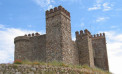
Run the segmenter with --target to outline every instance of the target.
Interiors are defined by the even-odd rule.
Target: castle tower
[[[15,52],[14,56],[15,54],[15,59],[13,60],[18,60],[16,59],[23,61],[23,60],[34,61],[41,61],[45,62],[46,60],[45,53],[46,55],[46,35],[41,35],[38,33],[34,33],[36,34],[33,33],[31,34],[30,34],[23,36],[16,37],[14,41],[15,45]]]
[[[106,42],[105,33],[101,34],[102,33],[92,36],[92,44],[94,51],[94,60],[95,66],[104,70],[108,70],[109,72],[108,60],[107,53]]]
[[[15,46],[15,52],[14,56],[15,54],[14,60],[18,60],[16,59],[21,60],[32,60],[31,56],[32,58],[32,51],[30,45],[30,37],[27,36],[18,36],[20,37],[16,37],[14,40]],[[30,34],[28,35],[30,36]]]
[[[46,11],[46,53],[47,57],[46,55],[47,62],[56,60],[57,61],[62,61],[66,63],[70,63],[72,62],[71,59],[72,58],[71,55],[73,53],[70,53],[71,49],[71,46],[70,46],[72,42],[71,41],[71,30],[70,17],[70,13],[61,6],[57,7],[59,8],[55,7],[56,8],[49,10],[51,11]]]
[[[76,42],[79,54],[79,63],[80,65],[84,65],[85,64],[91,66],[89,67],[94,67],[94,59],[93,54],[92,43],[91,34],[90,33],[87,29],[83,32],[81,29],[80,34],[78,33],[80,32],[76,32]]]

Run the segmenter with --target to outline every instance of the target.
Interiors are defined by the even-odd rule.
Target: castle
[[[39,61],[48,62],[56,60],[56,61],[63,62],[69,64],[77,64],[82,65],[86,64],[90,66],[91,67],[95,67],[95,66],[104,70],[109,70],[107,54],[106,43],[105,33],[101,33],[96,35],[91,35],[91,34],[87,29],[83,31],[81,30],[79,33],[77,30],[76,35],[76,40],[74,41],[72,40],[71,35],[71,28],[70,17],[70,13],[61,6],[59,6],[52,9],[51,8],[49,12],[47,9],[46,14],[46,34],[42,35],[41,35],[38,33],[29,34],[24,36],[19,36],[14,39],[15,47],[15,60],[19,59],[20,60]]]

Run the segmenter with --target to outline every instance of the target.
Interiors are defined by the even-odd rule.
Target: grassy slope
[[[98,68],[92,68],[86,65],[81,65],[83,66],[77,65],[71,65],[65,64],[61,62],[54,61],[49,63],[42,62],[38,62],[34,61],[36,62],[22,61],[24,62],[20,61],[15,61],[14,64],[21,64],[25,65],[23,64],[30,65],[35,65],[44,66],[52,68],[53,67],[57,67],[63,69],[61,68],[66,68],[68,70],[72,69],[76,72],[77,71],[79,71],[84,74],[84,73],[87,74],[91,73],[98,74],[112,74],[109,72],[105,71]],[[74,72],[73,74],[75,74]],[[55,73],[55,72],[54,71],[54,73]]]

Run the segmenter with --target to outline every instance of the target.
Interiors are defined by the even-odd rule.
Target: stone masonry
[[[92,36],[91,34],[87,29],[83,31],[81,29],[80,34],[77,30],[76,35],[76,40],[74,41],[72,41],[71,34],[71,28],[70,17],[70,13],[61,6],[59,6],[52,9],[49,12],[47,9],[46,14],[46,34],[42,35],[41,35],[38,33],[29,34],[24,36],[20,36],[16,37],[14,41],[15,45],[15,60],[19,59],[20,60],[38,61],[47,62],[56,61],[63,62],[69,64],[77,64],[82,65],[86,64],[90,66],[91,67],[95,67],[95,66],[105,70],[109,70],[107,54],[106,43],[105,33],[101,34],[102,33]]]

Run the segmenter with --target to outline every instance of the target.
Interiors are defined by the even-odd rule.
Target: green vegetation
[[[22,61],[20,60],[16,60],[15,59],[14,64],[22,64]]]
[[[84,69],[95,72],[95,73],[96,74],[96,72],[98,72],[106,74],[112,74],[110,72],[102,70],[98,68],[92,68],[87,65],[81,65],[83,66],[79,65],[76,65],[66,64],[62,62],[59,62],[55,61],[46,63],[44,62],[40,62],[36,61],[32,62],[26,60],[24,61],[17,60],[13,62],[15,63],[13,64],[23,64],[36,65],[40,65],[49,66],[54,67],[52,66],[57,67],[62,67],[63,68],[64,67],[74,69]],[[48,74],[48,72],[44,73],[47,74]],[[53,74],[55,74],[55,72],[53,72]],[[52,73],[52,71],[50,72]],[[15,68],[16,68],[16,67],[15,66]],[[62,70],[62,72],[63,72],[63,71]],[[81,74],[82,74],[82,73],[81,72]]]

